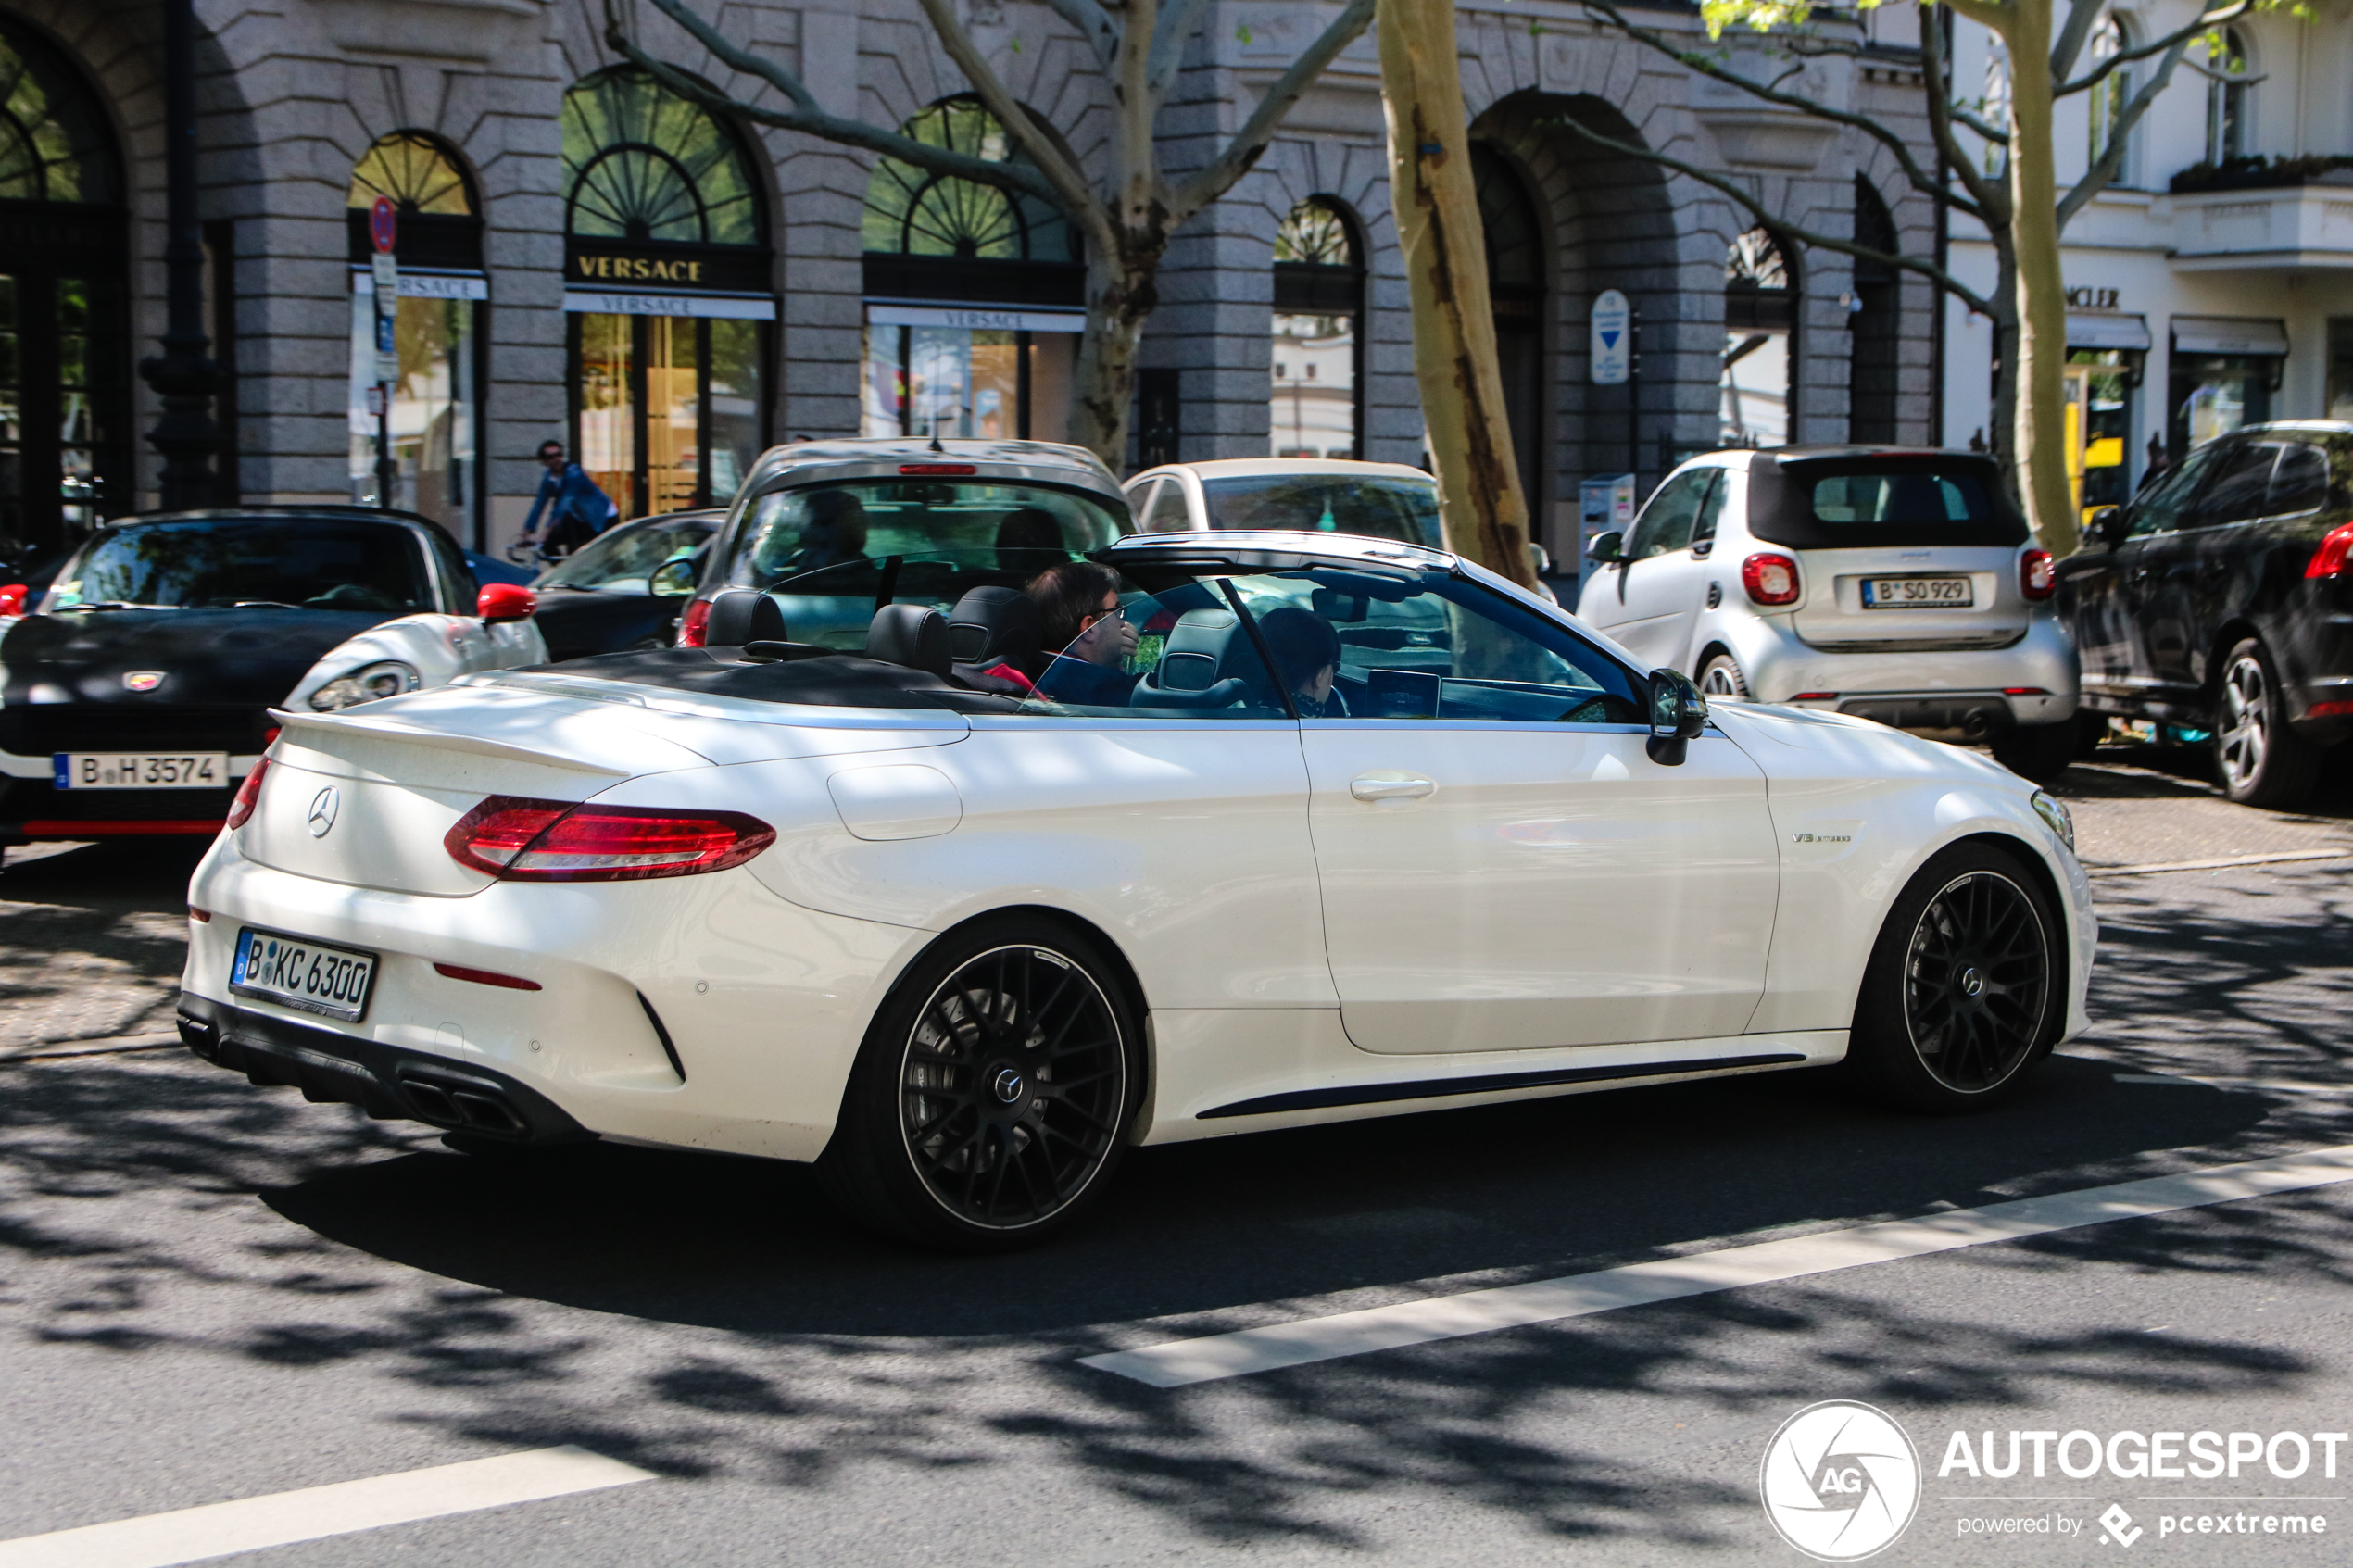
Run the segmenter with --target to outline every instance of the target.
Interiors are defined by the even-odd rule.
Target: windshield
[[[1384,538],[1442,549],[1438,495],[1434,480],[1364,476],[1343,473],[1277,474],[1204,478],[1202,486],[1211,525],[1214,529],[1328,532]]]
[[[849,481],[774,492],[758,497],[735,541],[724,582],[762,587],[796,573],[893,556],[939,555],[1015,574],[1021,582],[1053,564],[1104,546],[1134,529],[1124,503],[1071,491],[1009,483],[930,481]]]
[[[1837,524],[1924,524],[1992,521],[1995,512],[1978,476],[1969,472],[1944,473],[1924,470],[1896,472],[1856,472],[1818,479],[1812,486],[1812,508],[1818,521]]]
[[[624,593],[647,593],[651,573],[669,560],[698,552],[717,529],[711,519],[648,521],[613,529],[586,545],[539,578],[536,586],[602,590]]]
[[[114,604],[164,608],[223,608],[245,604],[361,612],[407,613],[434,608],[424,551],[409,529],[395,524],[329,519],[161,522],[121,527],[95,538],[63,569],[44,607],[50,610]]]

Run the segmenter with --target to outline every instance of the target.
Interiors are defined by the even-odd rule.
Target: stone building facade
[[[234,374],[220,400],[224,487],[247,502],[374,498],[385,440],[394,500],[442,515],[471,543],[501,546],[529,508],[542,440],[568,440],[631,513],[722,500],[761,443],[900,426],[1053,436],[1077,301],[1071,242],[1051,213],[972,201],[809,136],[711,118],[616,69],[597,0],[199,0],[202,198],[215,351]],[[1516,428],[1538,521],[1556,558],[1574,560],[1580,483],[1631,468],[1646,489],[1673,459],[1724,441],[1926,440],[1934,423],[1931,297],[1919,282],[1859,277],[1845,256],[1759,237],[1735,203],[1646,160],[1602,157],[1555,122],[1562,114],[1748,184],[1780,215],[1825,233],[1874,225],[1926,255],[1934,219],[1868,138],[1755,104],[1586,24],[1556,0],[1463,5],[1459,44]],[[1377,57],[1369,37],[1342,55],[1254,169],[1171,247],[1148,338],[1134,460],[1264,455],[1283,447],[1285,383],[1314,379],[1328,417],[1290,448],[1422,460],[1406,294],[1388,200]],[[88,170],[77,194],[0,172],[0,230],[27,279],[11,328],[50,339],[19,359],[25,425],[6,532],[38,548],[102,516],[155,505],[154,402],[132,369],[162,330],[162,141],[158,8],[131,0],[0,0],[0,45]],[[955,107],[967,89],[907,0],[731,0],[714,13],[732,36],[792,66],[830,110],[946,136],[990,133]],[[1332,14],[1332,6],[1226,0],[1209,6],[1159,130],[1175,169],[1203,159]],[[1078,38],[1039,0],[969,0],[970,23],[1012,89],[1087,162],[1110,135],[1109,86]],[[1896,123],[1919,109],[1901,42],[1813,69],[1807,91]],[[1623,387],[1588,385],[1587,314],[1602,289],[1623,291],[1640,314],[1639,408]],[[368,210],[381,194],[398,216],[394,399],[377,409]],[[618,0],[652,48],[755,103],[778,95],[718,66],[648,6]],[[97,280],[82,339],[31,309],[35,297],[64,302],[82,272]],[[1728,348],[1747,367],[1740,418],[1727,416]],[[86,350],[88,386],[34,385]],[[1656,26],[1697,30],[1695,15],[1678,7],[1641,13]],[[67,434],[36,451],[36,424],[56,415]],[[62,503],[47,499],[48,464],[63,465]]]

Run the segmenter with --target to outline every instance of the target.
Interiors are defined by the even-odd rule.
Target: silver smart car
[[[1838,447],[1715,452],[1680,466],[1657,488],[1628,533],[1595,537],[1577,613],[1648,661],[1690,671],[1712,701],[1751,699],[1836,709],[1919,732],[1989,741],[1995,758],[2022,776],[2044,782],[2063,771],[2076,752],[2078,655],[2053,602],[2055,569],[2005,495],[1992,458],[1929,449]]]

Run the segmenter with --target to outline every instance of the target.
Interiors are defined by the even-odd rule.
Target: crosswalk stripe
[[[2353,1181],[2353,1145],[2176,1174],[1730,1248],[1557,1278],[1400,1303],[1083,1358],[1081,1364],[1161,1387],[1178,1386],[1514,1327],[1529,1325],[2117,1221]]]
[[[652,1479],[647,1471],[575,1447],[561,1446],[126,1519],[0,1542],[0,1568],[166,1568],[225,1555],[470,1512],[549,1499]]]

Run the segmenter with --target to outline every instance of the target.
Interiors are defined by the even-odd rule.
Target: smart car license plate
[[[374,954],[245,927],[239,934],[229,983],[232,992],[258,997],[298,1010],[352,1022],[359,1021],[365,1011],[378,959]]]
[[[217,752],[176,753],[131,752],[127,753],[59,753],[53,756],[55,786],[60,790],[122,789],[224,789],[231,786],[227,754]]]
[[[1869,609],[1909,608],[1969,608],[1974,605],[1971,580],[1966,576],[1912,576],[1901,577],[1865,578],[1862,583],[1862,606]]]

